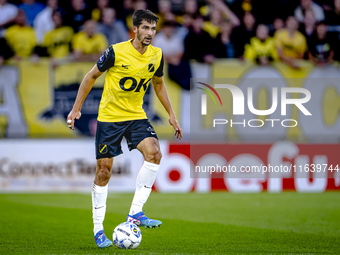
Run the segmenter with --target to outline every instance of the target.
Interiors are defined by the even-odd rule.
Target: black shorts
[[[140,119],[142,120],[137,120],[118,122],[102,122],[98,121],[97,124],[96,140],[95,144],[96,148],[96,159],[103,158],[108,158],[117,156],[123,153],[121,146],[121,142],[123,137],[125,137],[127,141],[128,147],[130,151],[136,148],[139,143],[143,140],[148,137],[154,137],[158,139],[154,129],[148,119]]]

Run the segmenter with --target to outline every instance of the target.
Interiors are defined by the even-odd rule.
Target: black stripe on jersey
[[[110,46],[101,56],[97,63],[97,68],[98,66],[99,71],[104,72],[108,69],[114,66],[115,60],[115,54],[114,50],[112,46]]]
[[[154,76],[161,77],[162,77],[164,73],[163,74],[163,69],[164,63],[163,52],[162,55],[161,61],[159,67],[155,73],[154,72]]]

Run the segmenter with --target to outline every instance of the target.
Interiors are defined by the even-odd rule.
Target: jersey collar
[[[132,51],[136,54],[134,55],[141,56],[145,56],[147,54],[149,47],[149,45],[146,50],[142,55],[132,44],[132,42],[134,39],[135,38],[129,40],[129,44],[133,49]]]

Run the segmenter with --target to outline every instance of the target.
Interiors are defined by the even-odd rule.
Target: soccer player
[[[143,154],[145,161],[137,177],[135,193],[127,220],[145,228],[159,227],[163,222],[151,219],[144,215],[142,209],[149,196],[156,177],[162,155],[160,149],[157,136],[142,107],[144,94],[151,80],[157,96],[169,115],[169,122],[174,128],[177,139],[182,139],[182,131],[173,110],[163,78],[163,66],[164,62],[161,49],[150,45],[155,34],[158,17],[149,10],[137,10],[133,15],[133,30],[135,34],[135,38],[128,41],[112,45],[102,55],[97,63],[85,76],[79,88],[75,103],[67,119],[68,126],[73,130],[75,119],[79,119],[81,115],[81,106],[96,80],[103,72],[107,71],[103,93],[99,108],[96,138],[96,151],[97,165],[96,174],[93,186],[92,197],[93,220],[94,226],[94,237],[98,247],[103,248],[113,245],[111,241],[106,237],[103,231],[103,223],[106,211],[107,185],[110,178],[113,158],[122,153],[121,146],[122,137],[126,138],[130,150],[137,148]]]

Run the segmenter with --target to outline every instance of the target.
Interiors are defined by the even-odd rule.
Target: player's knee
[[[107,168],[99,168],[98,170],[98,174],[96,174],[102,178],[100,179],[106,179],[110,178],[111,174],[110,170]]]
[[[109,178],[110,180],[111,174],[111,166],[108,164],[99,164],[97,167],[97,174],[96,174],[99,180],[104,181],[108,180]]]
[[[159,148],[157,147],[153,147],[155,148],[150,149],[147,154],[146,156],[145,154],[145,160],[152,163],[159,164],[161,160],[162,156],[162,154]]]
[[[156,151],[154,158],[155,156],[155,160],[156,162],[155,163],[159,164],[161,160],[162,156],[162,154],[160,150],[158,149],[157,153]]]

